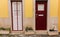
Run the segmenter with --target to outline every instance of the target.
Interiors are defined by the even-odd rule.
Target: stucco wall
[[[58,24],[59,26],[58,21],[58,0],[50,0],[50,23],[51,29],[54,24],[56,26],[56,30],[58,30]]]
[[[58,2],[58,29],[60,33],[60,0]]]
[[[3,18],[8,18],[8,0],[0,0],[0,17]]]
[[[58,0],[50,0],[50,16],[53,17],[58,17]]]
[[[0,3],[0,27],[6,27],[4,28],[9,27],[11,26],[10,14],[8,4],[8,0],[1,0]]]
[[[33,3],[33,0],[24,0],[24,13],[23,14],[24,14],[24,19],[23,20],[24,20],[24,23],[23,23],[24,25],[23,26],[25,27],[26,26],[28,25],[33,27],[33,30],[35,27],[34,27],[34,5],[33,5],[34,3]],[[5,24],[4,24],[5,23],[4,20],[6,21],[7,20],[9,19],[9,22],[7,21],[8,23],[6,23],[7,25],[11,25],[10,16],[9,14],[10,14],[10,12],[8,12],[9,10],[8,10],[9,7],[8,7],[8,0],[2,0],[0,1],[0,18],[3,19],[3,21],[1,22],[1,20],[0,20],[0,23],[2,23],[1,25],[3,25],[4,26]],[[58,0],[50,0],[50,18],[57,17],[58,18]],[[59,28],[60,29],[60,25],[58,26]],[[60,10],[59,11],[60,12]],[[60,6],[60,5],[59,5]],[[60,9],[60,8],[59,8]],[[60,13],[59,13],[60,14]],[[59,15],[60,16],[60,15]],[[60,22],[60,21],[59,21]],[[60,24],[60,23],[59,23]],[[58,25],[58,24],[57,24]],[[60,30],[59,31],[60,31]]]

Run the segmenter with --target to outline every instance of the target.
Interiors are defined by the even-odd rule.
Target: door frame
[[[11,4],[11,0],[8,0],[8,9],[10,21],[11,25],[10,24],[11,28],[11,31],[23,31],[23,11],[24,13],[23,6],[23,0],[22,1],[22,30],[13,30],[12,27],[13,24],[12,21],[13,23],[12,18],[12,11],[11,7],[12,9]]]
[[[47,30],[38,30],[34,29],[38,34],[39,32],[42,33],[40,31],[43,31],[43,33],[46,32],[50,31],[49,30],[50,20],[50,0],[48,0],[47,3]],[[35,5],[36,1],[35,3],[36,0],[33,0],[34,4],[33,3],[34,7],[33,6],[34,10],[34,23],[36,29],[36,24],[35,23],[36,19],[35,21]]]

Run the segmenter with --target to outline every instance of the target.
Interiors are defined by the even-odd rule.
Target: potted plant
[[[54,23],[52,26],[53,26],[52,29],[48,30],[50,31],[54,31],[55,27]]]
[[[33,28],[32,27],[28,27],[28,25],[25,29],[26,32],[31,31],[33,31]]]
[[[6,28],[0,27],[0,34],[8,34],[10,32],[10,28]]]

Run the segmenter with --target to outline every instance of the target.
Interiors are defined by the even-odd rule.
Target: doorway
[[[38,30],[47,30],[47,1],[35,1],[35,29]]]
[[[22,10],[23,12],[22,8],[23,10],[22,5],[22,0],[12,0],[11,3],[11,11],[12,23],[12,30],[15,31],[19,31],[23,29],[22,27],[23,21],[23,14]]]

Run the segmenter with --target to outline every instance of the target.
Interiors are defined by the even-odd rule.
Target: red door
[[[36,30],[47,30],[47,1],[36,1],[35,6],[35,17],[36,23],[35,21],[36,25]]]

